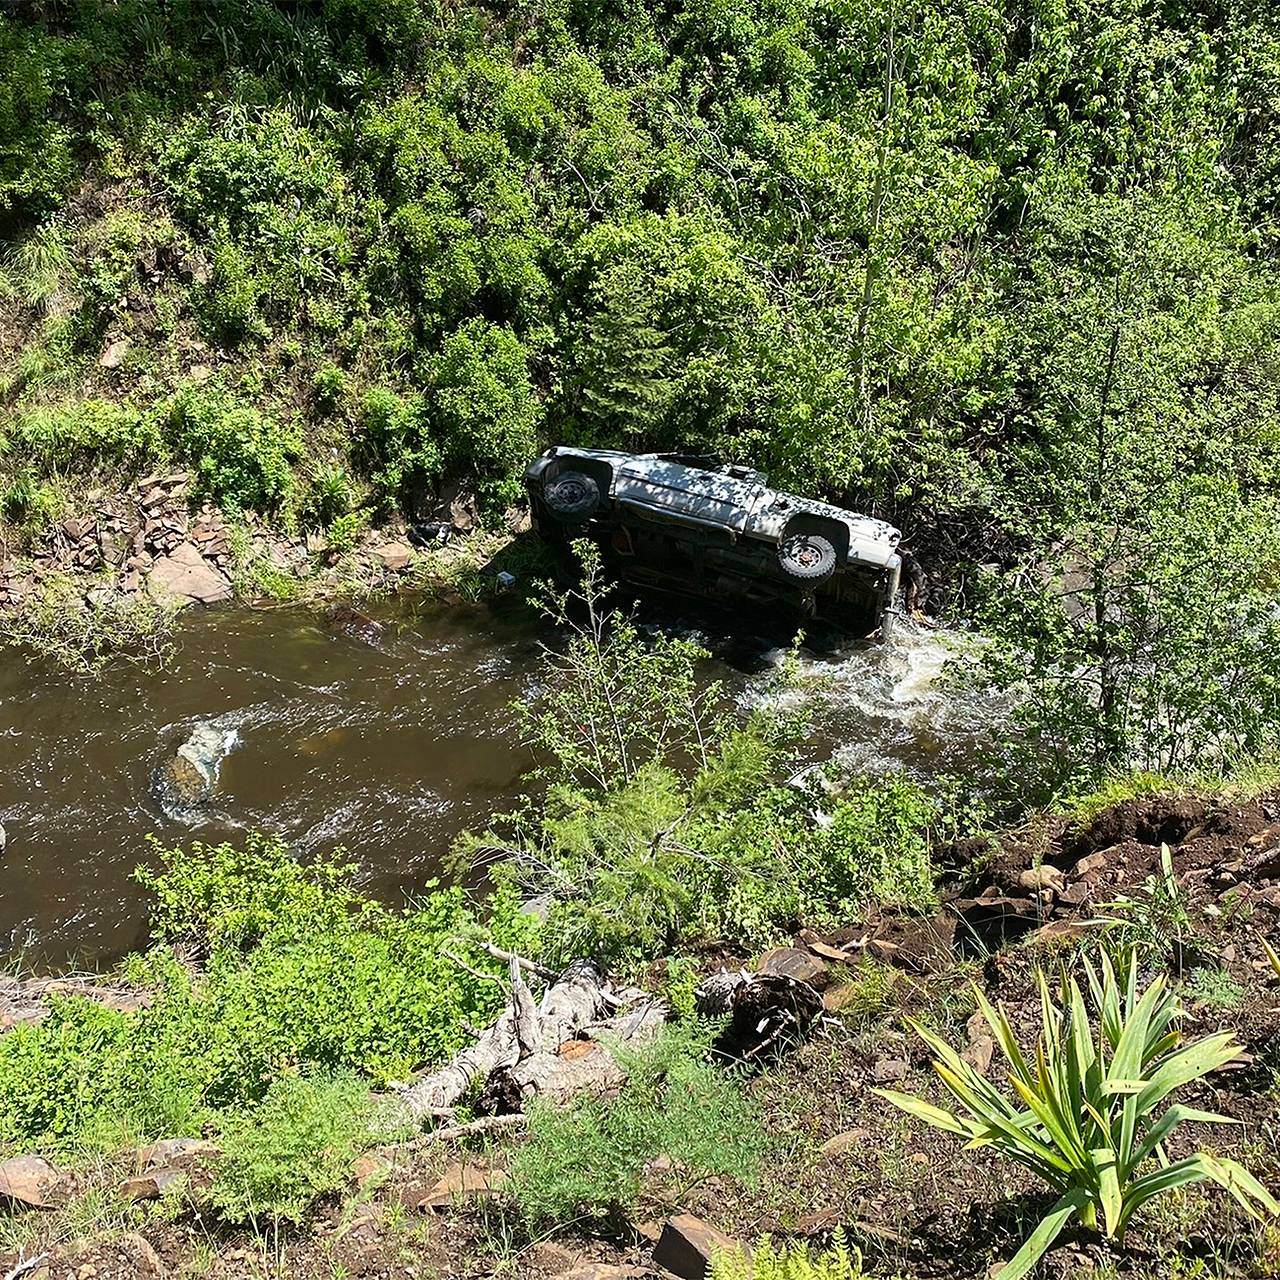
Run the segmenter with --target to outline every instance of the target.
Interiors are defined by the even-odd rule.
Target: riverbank
[[[202,1141],[85,1156],[51,1156],[56,1172],[43,1193],[52,1208],[0,1210],[0,1267],[46,1255],[32,1272],[109,1280],[133,1275],[477,1277],[495,1275],[611,1280],[675,1274],[698,1280],[697,1261],[653,1247],[665,1231],[689,1242],[773,1240],[820,1249],[842,1230],[872,1275],[969,1277],[1010,1256],[1047,1204],[1031,1176],[909,1120],[874,1093],[883,1086],[942,1102],[925,1047],[902,1021],[909,1015],[954,1045],[979,1075],[1008,1088],[1001,1052],[976,1009],[971,982],[1006,1010],[1024,1049],[1034,1040],[1039,1018],[1036,969],[1076,971],[1102,940],[1140,948],[1144,980],[1162,972],[1183,999],[1186,1035],[1231,1030],[1240,1048],[1229,1063],[1181,1093],[1178,1101],[1227,1115],[1234,1127],[1194,1125],[1174,1136],[1171,1159],[1202,1146],[1244,1161],[1266,1186],[1280,1185],[1279,991],[1267,944],[1280,949],[1280,790],[1138,795],[1081,820],[1042,816],[982,846],[937,849],[945,873],[942,906],[932,915],[875,910],[820,934],[802,930],[785,947],[754,956],[719,947],[675,958],[691,975],[740,966],[788,975],[816,992],[826,1013],[804,1042],[758,1063],[735,1083],[767,1144],[751,1176],[698,1176],[696,1164],[661,1153],[641,1161],[634,1188],[619,1190],[626,1212],[530,1232],[514,1199],[528,1150],[539,1151],[541,1177],[553,1183],[562,1175],[545,1138],[476,1127],[473,1137],[374,1141],[338,1174],[300,1225],[278,1230],[235,1228],[211,1201],[225,1139],[206,1129]],[[1049,1255],[1044,1275],[1061,1278],[1118,1272],[1130,1276],[1268,1276],[1279,1262],[1275,1229],[1249,1220],[1223,1194],[1193,1187],[1155,1201],[1120,1246],[1086,1230],[1070,1229]],[[112,1000],[146,1005],[146,984],[108,990]],[[50,999],[32,988],[31,1011]]]
[[[119,654],[146,661],[163,659],[167,633],[181,609],[236,599],[249,604],[296,602],[320,607],[404,591],[456,604],[498,593],[540,560],[540,549],[523,537],[529,529],[527,513],[512,507],[495,523],[483,527],[474,495],[455,491],[438,502],[437,518],[411,527],[400,517],[375,527],[356,525],[341,537],[316,532],[290,534],[248,511],[234,521],[207,502],[195,508],[190,501],[191,473],[181,470],[151,475],[116,493],[90,492],[69,506],[71,513],[36,534],[0,531],[0,639],[44,654],[73,668],[96,668]]]

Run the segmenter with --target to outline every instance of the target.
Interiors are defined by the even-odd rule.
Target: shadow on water
[[[550,638],[533,612],[508,599],[493,607],[442,608],[401,601],[380,606],[378,639],[297,608],[216,610],[187,617],[173,665],[159,673],[119,664],[94,681],[0,654],[0,814],[10,837],[0,857],[0,955],[24,952],[36,962],[105,964],[145,940],[145,902],[130,873],[149,856],[148,833],[168,842],[233,839],[254,828],[279,833],[301,853],[343,846],[360,867],[363,889],[393,902],[420,890],[434,877],[458,832],[478,825],[517,795],[532,758],[516,739],[512,702],[538,693],[540,641]],[[938,634],[908,629],[889,645],[803,651],[802,667],[824,677],[807,758],[837,756],[862,769],[906,768],[921,775],[955,768],[985,724],[981,708],[964,709],[933,687],[948,649]],[[692,635],[714,654],[708,676],[721,678],[743,710],[769,697],[769,674],[786,652],[789,631],[722,615],[642,605],[639,622]],[[229,742],[212,803],[185,821],[163,813],[152,786],[155,770],[202,723]]]

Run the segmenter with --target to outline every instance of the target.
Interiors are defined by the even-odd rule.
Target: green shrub
[[[599,1218],[635,1207],[646,1165],[660,1155],[670,1156],[688,1186],[714,1174],[751,1182],[767,1142],[757,1108],[741,1091],[737,1079],[705,1061],[710,1032],[706,1027],[665,1030],[654,1044],[633,1052],[615,1051],[629,1078],[613,1102],[592,1098],[580,1099],[566,1110],[535,1103],[530,1112],[528,1141],[517,1150],[511,1161],[511,1195],[529,1229],[555,1228],[586,1217]]]
[[[403,397],[385,387],[375,387],[365,394],[360,409],[357,447],[367,460],[372,480],[382,487],[393,500],[398,500],[409,481],[417,479],[433,479],[439,475],[443,461],[440,445],[433,433],[426,402],[421,395]]]
[[[712,1261],[709,1280],[860,1280],[863,1274],[861,1254],[856,1250],[851,1250],[839,1233],[832,1247],[814,1254],[802,1243],[794,1242],[776,1250],[765,1237],[757,1243],[748,1259],[741,1250],[717,1254]]]
[[[274,1080],[259,1105],[228,1117],[222,1126],[221,1149],[209,1195],[210,1203],[230,1222],[250,1224],[258,1229],[283,1222],[299,1223],[317,1198],[342,1186],[349,1179],[352,1160],[373,1139],[375,1114],[367,1086],[356,1074],[304,1075],[289,1073]]]
[[[1061,1004],[1055,1001],[1042,972],[1039,977],[1043,1034],[1033,1057],[1023,1055],[1004,1010],[994,1009],[975,985],[977,1002],[1007,1062],[1016,1102],[1003,1094],[941,1039],[913,1021],[912,1027],[936,1055],[935,1070],[961,1108],[956,1115],[913,1096],[886,1090],[874,1091],[919,1120],[967,1139],[971,1147],[987,1147],[1034,1172],[1061,1197],[1001,1273],[1012,1280],[1029,1274],[1072,1216],[1121,1242],[1132,1215],[1155,1196],[1195,1182],[1210,1181],[1226,1189],[1250,1215],[1280,1214],[1280,1203],[1239,1163],[1203,1152],[1171,1162],[1164,1151],[1165,1142],[1182,1123],[1237,1123],[1229,1118],[1176,1103],[1159,1112],[1170,1094],[1222,1067],[1241,1051],[1230,1032],[1215,1033],[1180,1048],[1176,1024],[1183,1010],[1159,977],[1139,996],[1136,955],[1132,957],[1123,986],[1101,952],[1101,976],[1090,966],[1085,967],[1097,1012],[1096,1035],[1076,979],[1065,980]]]
[[[300,448],[296,428],[284,427],[262,411],[217,388],[188,388],[178,393],[169,408],[166,435],[174,453],[195,469],[199,490],[217,502],[237,509],[274,510],[290,490],[294,479],[290,463]]]
[[[109,662],[122,658],[150,668],[162,668],[171,656],[176,609],[171,604],[154,600],[145,592],[126,596],[110,590],[101,598],[87,598],[82,581],[67,573],[54,573],[43,578],[19,610],[0,613],[0,646],[14,646],[69,669],[87,674],[100,672]]]
[[[71,131],[56,119],[51,106],[62,87],[64,48],[63,43],[6,16],[0,16],[0,212],[41,213],[59,205],[74,173]]]
[[[44,471],[64,474],[104,467],[122,468],[132,472],[147,468],[163,458],[165,449],[158,423],[152,415],[141,412],[129,404],[92,399],[65,404],[41,406],[16,415],[8,429],[8,451],[34,463]]]
[[[439,357],[431,363],[432,401],[440,437],[446,441],[450,459],[485,476],[510,473],[537,452],[536,427],[540,416],[528,369],[528,355],[523,345],[511,331],[480,320],[469,321],[446,338]]]
[[[936,902],[929,836],[940,823],[939,807],[916,786],[902,779],[853,780],[835,803],[776,781],[803,732],[802,718],[761,709],[742,720],[724,701],[718,684],[698,679],[704,652],[686,640],[642,636],[628,619],[606,611],[598,564],[589,548],[579,548],[587,566],[576,611],[555,595],[543,602],[568,637],[549,657],[540,699],[515,707],[547,785],[543,797],[499,818],[484,836],[463,836],[460,854],[490,861],[498,852],[526,895],[549,897],[547,947],[559,961],[599,951],[626,965],[641,965],[693,939],[718,938],[751,944],[768,942],[801,919],[821,925],[882,900],[922,908]],[[819,802],[830,811],[825,827],[813,813]],[[791,680],[789,666],[777,678]]]
[[[139,874],[156,896],[156,948],[129,961],[125,974],[154,990],[151,1006],[125,1018],[102,1018],[79,1002],[68,1001],[66,1015],[0,1038],[0,1140],[47,1151],[111,1143],[108,1135],[163,1136],[196,1130],[215,1111],[228,1112],[260,1101],[276,1078],[300,1067],[361,1073],[367,1084],[384,1085],[459,1049],[467,1038],[461,1024],[491,1020],[504,1001],[500,985],[473,976],[440,953],[446,945],[475,969],[493,973],[500,967],[470,943],[483,926],[459,888],[432,893],[415,909],[396,913],[360,896],[351,885],[352,868],[330,858],[303,866],[277,841],[251,836],[243,845],[156,850],[159,867]],[[488,899],[483,927],[501,946],[535,951],[537,924],[506,894]],[[176,942],[203,962],[198,975],[177,961],[172,948]]]

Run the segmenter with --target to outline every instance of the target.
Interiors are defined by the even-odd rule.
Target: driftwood
[[[444,1115],[479,1082],[485,1082],[476,1104],[479,1113],[500,1116],[522,1112],[529,1099],[538,1097],[558,1106],[583,1093],[609,1095],[624,1084],[627,1074],[614,1053],[615,1046],[641,1045],[653,1039],[667,1022],[670,1011],[661,999],[635,989],[615,990],[603,969],[593,961],[580,960],[551,980],[540,1001],[535,1001],[523,975],[549,972],[505,952],[508,963],[509,1001],[499,1018],[445,1066],[401,1091],[407,1115],[417,1122]],[[823,1009],[820,996],[808,983],[785,977],[742,972],[712,975],[696,993],[699,1013],[729,1018],[714,1048],[720,1057],[749,1061],[801,1038]]]

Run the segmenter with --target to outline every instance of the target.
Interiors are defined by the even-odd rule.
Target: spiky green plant
[[[1280,1214],[1280,1203],[1239,1163],[1204,1152],[1170,1163],[1162,1146],[1178,1125],[1185,1122],[1235,1123],[1230,1118],[1175,1103],[1160,1111],[1161,1105],[1176,1090],[1226,1064],[1240,1051],[1230,1032],[1218,1032],[1181,1047],[1176,1023],[1183,1012],[1176,997],[1159,977],[1139,995],[1136,956],[1131,958],[1123,984],[1103,952],[1097,969],[1086,961],[1085,968],[1099,1022],[1094,1031],[1079,983],[1063,975],[1061,1006],[1054,998],[1043,972],[1038,974],[1043,1032],[1032,1060],[1022,1053],[1006,1013],[975,987],[976,1000],[1005,1058],[1017,1100],[1009,1099],[940,1038],[913,1021],[912,1027],[936,1055],[934,1069],[960,1106],[956,1114],[907,1094],[886,1090],[875,1091],[912,1116],[969,1140],[966,1149],[988,1147],[1035,1172],[1060,1196],[1002,1273],[1002,1280],[1017,1280],[1029,1272],[1074,1215],[1085,1226],[1121,1241],[1134,1212],[1155,1195],[1205,1179],[1225,1188],[1250,1215]]]

